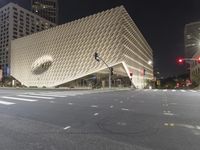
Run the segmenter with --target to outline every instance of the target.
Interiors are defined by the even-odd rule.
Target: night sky
[[[165,77],[180,74],[185,72],[184,66],[180,66],[176,64],[176,57],[184,54],[184,25],[193,21],[200,21],[200,0],[136,0],[70,0],[59,0],[60,8],[59,15],[60,13],[60,24],[84,17],[101,11],[115,7],[120,5],[124,5],[126,9],[142,33],[153,50],[154,56],[154,68],[162,74],[160,75]],[[0,6],[4,5],[9,2],[14,2],[28,9],[30,8],[30,0],[0,0]]]

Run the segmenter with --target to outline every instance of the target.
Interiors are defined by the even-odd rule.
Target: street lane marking
[[[176,125],[173,123],[164,123],[164,126],[168,126],[173,127]]]
[[[172,92],[176,92],[176,90],[172,90]]]
[[[0,101],[0,104],[7,105],[11,105],[15,104],[15,103],[4,101]]]
[[[198,91],[193,90],[190,90],[191,92],[196,93]]]
[[[17,100],[21,101],[34,102],[38,100],[28,99],[21,98],[13,97],[4,96],[1,98],[8,99]]]
[[[113,108],[115,106],[111,105],[110,108]]]
[[[71,128],[71,126],[68,126],[63,129],[66,130],[67,130]]]
[[[123,101],[120,101],[120,103],[123,103]]]
[[[187,128],[191,129],[195,129],[196,128],[192,125],[186,124],[176,124],[176,126]]]
[[[163,115],[172,116],[176,115],[170,112],[164,112]]]
[[[98,105],[91,105],[92,108],[98,108]]]
[[[125,108],[121,108],[121,110],[125,111],[129,111],[129,109]]]
[[[73,105],[73,103],[68,103],[68,105]]]
[[[181,90],[181,92],[187,92],[185,90]]]
[[[152,90],[155,92],[159,90],[157,89]]]
[[[177,103],[169,103],[169,105],[177,105]]]
[[[24,95],[18,95],[16,96],[23,97],[33,98],[46,99],[55,99],[52,97],[46,97],[38,96]]]
[[[94,117],[95,116],[99,115],[99,113],[94,113]]]
[[[68,96],[59,95],[55,95],[43,94],[38,94],[32,93],[27,95],[36,95],[40,96],[53,97],[66,97]]]
[[[167,89],[164,89],[163,92],[167,92]]]
[[[196,129],[200,130],[200,126],[196,126]]]
[[[169,124],[168,123],[164,123],[164,126],[168,126]]]
[[[117,122],[117,125],[124,126],[128,125],[127,124],[126,122]]]

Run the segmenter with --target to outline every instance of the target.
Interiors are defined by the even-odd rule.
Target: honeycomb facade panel
[[[94,53],[98,52],[99,54],[109,66],[122,65],[126,71],[126,76],[131,78],[129,73],[133,71],[133,77],[132,81],[135,87],[142,88],[145,84],[145,79],[153,79],[153,68],[148,63],[149,60],[153,61],[151,49],[130,17],[123,6],[121,6],[93,15],[64,24],[29,36],[12,41],[11,48],[12,46],[11,57],[11,75],[22,83],[27,86],[34,86],[43,87],[41,86],[52,87],[57,86],[100,71],[106,69],[105,65],[102,61],[98,62],[94,60]],[[139,71],[145,68],[146,72],[146,76],[142,76]],[[37,73],[32,72],[35,68]]]

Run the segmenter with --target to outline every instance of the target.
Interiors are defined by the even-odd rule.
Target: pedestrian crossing
[[[99,93],[104,91],[94,91],[90,90],[92,91],[55,91],[37,92],[28,92],[17,94],[11,96],[5,95],[7,96],[0,96],[0,105],[12,105],[16,104],[20,102],[35,102],[45,100],[52,100],[61,98],[65,98],[70,96],[87,95],[85,94]]]
[[[199,93],[200,95],[200,90],[188,90],[180,89],[182,90],[178,89],[145,89],[142,91],[148,92],[146,91],[160,92],[180,92],[185,93],[186,92],[195,93]]]
[[[4,101],[0,101],[0,104],[7,105],[11,105],[15,104],[15,103]]]

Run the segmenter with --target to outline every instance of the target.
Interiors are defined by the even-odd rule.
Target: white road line
[[[181,90],[181,92],[187,92],[185,90]]]
[[[164,112],[163,115],[172,116],[176,115],[170,112]]]
[[[125,111],[129,111],[129,109],[125,108],[121,108],[121,110]]]
[[[167,92],[167,89],[164,89],[163,92]]]
[[[59,95],[55,95],[43,94],[37,94],[33,93],[28,95],[36,95],[40,96],[53,97],[66,97],[68,96]]]
[[[63,129],[66,130],[67,130],[71,128],[71,126],[67,126]]]
[[[111,105],[110,108],[113,108],[115,106]]]
[[[189,91],[193,92],[197,92],[198,91],[192,90]]]
[[[157,89],[152,90],[155,92],[159,90]]]
[[[25,95],[18,95],[16,96],[23,97],[33,98],[46,99],[55,99],[52,97],[45,97],[39,96]]]
[[[11,105],[15,104],[15,103],[4,101],[0,101],[0,104],[7,105]]]
[[[91,107],[96,108],[98,108],[98,105],[91,105]]]
[[[196,126],[196,129],[200,130],[200,126]]]
[[[177,103],[168,103],[171,105],[177,105]]]
[[[73,103],[68,103],[68,105],[73,105]]]
[[[4,99],[9,99],[22,101],[33,102],[37,101],[38,100],[28,99],[20,98],[14,97],[2,96],[4,97],[0,97]]]
[[[99,113],[94,113],[94,117],[95,116],[99,115]]]
[[[172,90],[172,92],[176,92],[176,90]]]

